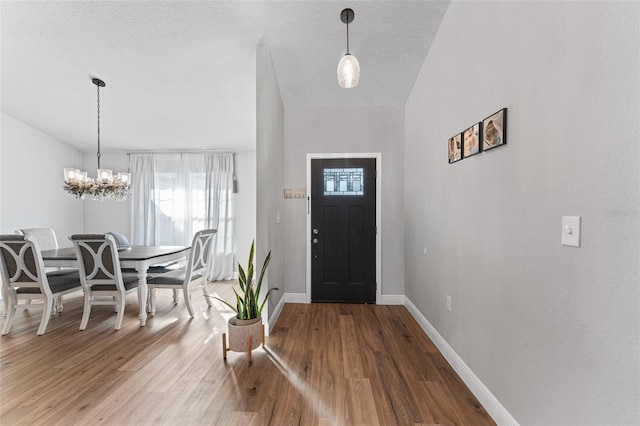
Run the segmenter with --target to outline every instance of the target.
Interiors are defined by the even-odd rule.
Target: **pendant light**
[[[343,88],[352,88],[358,86],[360,75],[360,66],[357,58],[350,53],[349,48],[349,24],[354,20],[354,13],[352,9],[346,8],[341,13],[341,21],[347,25],[347,53],[340,59],[337,69],[337,77],[339,86]]]
[[[113,198],[119,201],[125,200],[131,192],[130,185],[130,173],[119,173],[114,177],[111,169],[102,169],[100,165],[101,156],[100,147],[100,87],[106,87],[105,82],[97,78],[93,78],[92,82],[97,88],[97,162],[98,166],[96,179],[87,177],[87,172],[72,168],[64,168],[64,189],[78,198],[83,199],[88,196],[96,200],[102,200],[106,198]]]

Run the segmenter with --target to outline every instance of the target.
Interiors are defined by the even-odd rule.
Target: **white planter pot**
[[[228,322],[229,339],[227,348],[226,338],[223,333],[223,347],[224,359],[226,359],[226,351],[231,350],[237,352],[246,352],[251,363],[251,351],[264,343],[264,329],[261,318],[249,320],[241,320],[231,317]]]

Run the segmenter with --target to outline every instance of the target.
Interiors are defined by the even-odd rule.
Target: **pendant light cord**
[[[98,169],[100,169],[100,161],[101,157],[100,146],[100,86],[96,84],[97,90],[97,138],[98,148],[97,155]]]
[[[350,53],[349,44],[349,24],[348,19],[346,24],[347,30],[347,55],[351,54]]]

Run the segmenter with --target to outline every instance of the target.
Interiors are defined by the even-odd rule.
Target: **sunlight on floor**
[[[319,419],[328,420],[330,424],[339,424],[335,418],[335,414],[331,412],[331,409],[325,405],[320,395],[313,390],[306,384],[305,380],[301,379],[295,372],[294,368],[288,365],[284,359],[275,352],[266,346],[264,350],[269,358],[280,371],[289,381],[308,403],[312,408]]]

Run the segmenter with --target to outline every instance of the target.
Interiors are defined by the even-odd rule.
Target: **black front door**
[[[311,245],[312,283],[312,293],[311,297],[313,302],[346,302],[375,303],[376,299],[376,162],[375,158],[353,159],[311,159],[311,233],[309,237]]]

